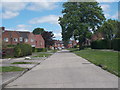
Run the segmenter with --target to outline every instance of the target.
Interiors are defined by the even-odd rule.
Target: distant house
[[[34,35],[34,34],[30,32],[16,31],[9,31],[4,29],[6,28],[2,28],[2,32],[3,30],[2,34],[2,38],[3,42],[7,45],[15,45],[19,43],[24,43],[29,44],[33,47],[38,48],[45,48],[45,42],[41,35]]]
[[[93,35],[92,35],[91,39],[92,41],[96,40],[100,40],[104,39],[104,35],[101,33],[97,33]]]
[[[54,40],[54,48],[56,49],[60,49],[64,48],[64,45],[62,41],[58,40]]]
[[[77,45],[77,42],[74,40],[70,40],[67,46],[67,48],[72,48]]]

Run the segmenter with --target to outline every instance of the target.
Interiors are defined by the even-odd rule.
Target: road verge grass
[[[120,60],[118,60],[120,57],[120,52],[106,51],[97,50],[91,49],[86,49],[78,51],[78,49],[73,48],[68,50],[70,50],[70,51],[75,53],[77,55],[82,57],[98,66],[99,66],[104,69],[120,77],[120,65],[117,64],[120,63]]]
[[[2,66],[4,67],[0,67],[0,72],[9,72],[22,71],[26,69],[24,68],[12,66]]]

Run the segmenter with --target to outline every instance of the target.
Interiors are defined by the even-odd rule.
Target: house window
[[[41,41],[41,45],[42,47],[42,43]]]
[[[4,41],[7,42],[8,42],[8,38],[4,38]]]
[[[23,39],[23,38],[21,37],[19,38],[22,43]]]
[[[18,42],[18,38],[14,38],[13,40],[14,42]]]
[[[28,42],[28,39],[26,37],[25,42]]]
[[[31,42],[34,42],[34,39],[31,39]]]

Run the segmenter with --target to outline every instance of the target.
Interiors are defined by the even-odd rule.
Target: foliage
[[[113,49],[119,51],[120,51],[120,38],[117,38],[113,39]]]
[[[120,26],[120,22],[119,22],[115,20],[108,19],[108,20],[104,22],[102,26],[98,29],[99,32],[103,32],[101,33],[103,34],[105,39],[110,40],[111,40],[116,37],[118,37],[117,33],[119,33],[120,32],[120,28],[117,27],[120,27],[119,24]]]
[[[54,35],[53,32],[49,31],[44,31],[42,34],[42,36],[45,41],[45,47],[48,48],[54,44],[53,37],[54,39]]]
[[[110,49],[111,47],[111,41],[107,40],[94,40],[96,41],[92,41],[91,44],[91,48],[94,49]]]
[[[17,57],[25,56],[33,54],[32,53],[32,47],[28,44],[19,44],[15,46],[14,51],[14,56]]]
[[[73,37],[78,40],[79,40],[79,44],[81,44],[78,46],[82,46],[82,43],[85,42],[86,38],[89,38],[91,34],[91,31],[96,31],[96,29],[95,28],[100,26],[105,19],[102,9],[98,4],[97,2],[85,2],[87,3],[81,2],[66,2],[63,4],[64,10],[61,12],[63,13],[63,17],[60,17],[59,20],[60,21],[59,23],[61,26],[62,30],[62,34],[63,42],[64,40],[65,44],[68,44],[69,39],[72,37]]]
[[[44,29],[42,28],[36,28],[33,30],[33,34],[38,35],[43,33],[44,31]]]
[[[48,50],[45,48],[35,48],[35,52],[46,52]]]
[[[4,67],[0,67],[0,72],[13,72],[18,71],[22,71],[26,68],[22,68],[13,66],[2,66]]]

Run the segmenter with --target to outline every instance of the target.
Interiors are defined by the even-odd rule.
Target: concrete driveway
[[[6,86],[6,88],[118,88],[118,77],[106,71],[105,71],[91,63],[84,59],[74,54],[67,51],[67,50],[63,50],[56,53],[49,58],[47,59],[39,65],[34,68],[17,79],[13,82]]]

